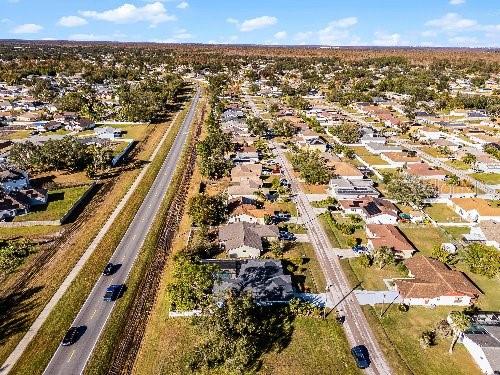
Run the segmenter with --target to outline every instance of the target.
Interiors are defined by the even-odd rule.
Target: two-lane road
[[[352,289],[345,276],[335,250],[332,246],[309,201],[294,177],[292,173],[292,168],[279,145],[274,144],[278,161],[282,167],[285,176],[291,183],[297,207],[307,229],[308,235],[314,247],[316,255],[324,274],[328,287],[327,291],[328,297],[333,302],[346,318],[344,325],[347,338],[351,347],[359,345],[365,345],[370,353],[371,365],[364,372],[368,374],[379,375],[391,375],[391,370],[382,352],[358,302],[352,293]]]
[[[272,142],[279,163],[282,167],[284,175],[291,183],[292,190],[297,207],[307,229],[308,234],[325,277],[328,286],[327,293],[328,297],[346,317],[344,327],[348,341],[351,346],[365,345],[369,351],[371,364],[364,372],[371,375],[391,375],[391,369],[357,300],[352,293],[352,289],[343,271],[336,253],[338,249],[334,249],[316,215],[315,211],[293,175],[291,166],[279,144]],[[246,100],[255,116],[262,117],[260,112],[251,98],[247,94]]]
[[[88,360],[113,309],[114,302],[105,302],[103,298],[106,288],[113,284],[126,284],[128,276],[159,210],[163,199],[167,191],[182,153],[182,149],[187,139],[200,96],[200,91],[198,87],[188,113],[159,172],[143,202],[110,260],[114,264],[122,265],[112,276],[101,276],[97,281],[94,287],[74,321],[72,325],[85,327],[85,333],[75,344],[65,347],[60,345],[45,370],[45,374],[50,375],[60,374],[69,375],[74,375],[82,373]]]

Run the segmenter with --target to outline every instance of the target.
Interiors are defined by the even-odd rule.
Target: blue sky
[[[0,39],[53,39],[222,43],[288,44],[353,45],[394,45],[500,47],[500,0],[275,0],[102,0],[98,1],[82,0],[0,0]]]

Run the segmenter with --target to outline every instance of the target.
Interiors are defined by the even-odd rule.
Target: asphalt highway
[[[83,334],[75,344],[68,346],[59,346],[45,370],[44,374],[51,375],[59,374],[70,375],[82,373],[90,356],[99,339],[101,333],[112,312],[115,302],[104,302],[103,297],[107,287],[114,284],[126,284],[128,276],[159,210],[163,199],[168,189],[181,156],[183,147],[186,142],[194,117],[200,94],[198,87],[189,110],[169,152],[163,163],[159,172],[143,202],[110,260],[113,264],[120,265],[115,273],[109,276],[101,276],[98,280],[74,321],[72,326],[82,327]]]

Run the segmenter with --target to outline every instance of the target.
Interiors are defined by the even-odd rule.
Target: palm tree
[[[449,350],[449,354],[452,354],[454,346],[460,335],[464,331],[470,326],[471,322],[470,316],[466,315],[462,310],[462,312],[458,311],[452,311],[449,316],[450,320],[450,325],[454,332],[454,336],[451,343]]]

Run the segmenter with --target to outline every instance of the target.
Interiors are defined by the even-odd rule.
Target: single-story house
[[[500,373],[500,312],[479,312],[471,316],[472,323],[470,328],[465,331],[461,336],[461,341],[483,373],[487,375],[495,375]]]
[[[9,166],[5,164],[0,164],[0,188],[5,192],[24,189],[29,186],[29,180],[28,176],[26,172],[13,167]]]
[[[425,180],[427,179],[440,180],[444,180],[449,173],[442,169],[437,167],[432,167],[424,162],[420,162],[422,163],[417,163],[408,165],[407,170],[409,174],[413,175]]]
[[[368,196],[375,197],[380,197],[380,192],[373,187],[373,181],[369,179],[364,179],[336,178],[332,178],[329,182],[328,193],[334,198],[338,200],[343,199],[357,199]]]
[[[490,220],[496,221],[500,221],[500,206],[496,205],[495,202],[479,198],[474,197],[472,198],[452,198],[446,201],[448,206],[449,206],[459,215],[465,220],[471,222],[478,222]]]
[[[337,161],[327,162],[327,166],[332,167],[335,175],[341,178],[352,180],[363,180],[364,176],[362,172],[351,164],[347,162]]]
[[[338,202],[345,214],[355,214],[359,215],[369,224],[391,224],[393,225],[397,223],[399,210],[397,208],[393,203],[385,199],[373,197],[364,197],[356,200],[339,200]]]
[[[367,242],[368,248],[372,250],[378,249],[385,246],[393,250],[396,257],[403,258],[410,258],[416,251],[412,245],[404,236],[396,226],[383,224],[367,224],[366,226]]]
[[[421,159],[416,156],[411,156],[406,153],[396,152],[386,152],[379,154],[381,158],[386,161],[392,166],[397,167],[402,167],[406,165],[421,163]]]
[[[271,225],[263,225],[254,223],[240,222],[236,222],[225,225],[220,228],[218,237],[220,243],[228,253],[230,258],[256,258],[260,256],[263,250],[263,240],[277,240],[279,236],[279,231],[277,226]]]
[[[420,255],[417,255],[404,262],[409,271],[409,279],[395,279],[394,282],[396,288],[404,302],[409,305],[432,306],[436,306],[440,305],[445,306],[468,306],[474,302],[482,293],[462,272],[450,269],[447,265],[437,260]]]
[[[261,181],[257,182],[250,178],[242,178],[240,183],[232,185],[227,188],[228,197],[230,201],[240,200],[244,203],[255,203],[256,199],[255,193],[260,190],[261,185]]]
[[[366,143],[365,144],[365,148],[370,152],[374,154],[379,155],[382,153],[387,152],[403,152],[403,148],[399,146],[395,145],[386,144],[378,143],[372,143],[368,142]]]
[[[264,224],[264,219],[266,215],[273,215],[274,212],[272,210],[264,209],[260,209],[251,204],[238,204],[234,210],[229,214],[228,223],[243,222]]]
[[[105,127],[96,127],[94,130],[95,135],[99,138],[104,139],[114,139],[119,138],[122,136],[123,130],[121,129],[107,126]]]
[[[470,233],[462,235],[466,242],[479,242],[484,244],[488,246],[492,246],[500,250],[500,221],[487,220],[479,222],[477,226],[470,227]]]
[[[231,183],[239,183],[245,180],[252,180],[256,183],[260,184],[262,182],[260,178],[262,174],[262,168],[263,168],[261,164],[241,164],[232,168],[231,173]]]
[[[239,164],[248,164],[246,163],[254,164],[259,162],[259,154],[255,148],[256,147],[250,146],[244,146],[241,150],[237,151],[235,156],[233,160],[234,163]]]
[[[282,262],[279,260],[265,259],[267,260],[251,260],[242,261],[234,259],[235,265],[230,264],[226,261],[209,260],[211,264],[215,264],[220,267],[222,277],[215,281],[213,288],[213,293],[222,297],[230,290],[240,292],[247,292],[251,294],[256,302],[260,304],[286,303],[293,297],[294,293],[291,276],[284,273]],[[226,271],[224,265],[228,265],[230,269]]]

